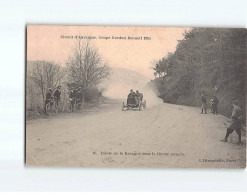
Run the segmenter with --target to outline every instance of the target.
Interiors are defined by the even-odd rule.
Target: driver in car
[[[133,104],[134,100],[133,102],[134,97],[134,93],[132,89],[131,88],[129,95],[128,93],[127,104]]]

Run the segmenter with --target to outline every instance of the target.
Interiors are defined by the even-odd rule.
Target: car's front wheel
[[[143,104],[143,108],[146,109],[146,101],[144,99]]]

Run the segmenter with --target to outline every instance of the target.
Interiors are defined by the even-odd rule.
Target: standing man
[[[45,106],[44,109],[46,115],[47,113],[47,109],[49,104],[51,106],[52,93],[52,89],[50,88],[49,88],[47,93],[46,94]]]
[[[207,114],[207,103],[206,98],[203,93],[202,95],[201,93],[201,104],[202,102],[201,107],[201,114],[204,114],[202,113]]]
[[[211,113],[214,113],[214,102],[213,98],[211,98],[210,103]]]
[[[58,112],[58,108],[60,100],[61,93],[60,88],[61,90],[61,86],[58,86],[54,93],[55,104],[56,112],[57,113]]]
[[[215,96],[217,95],[214,95],[213,100],[213,114],[216,114],[217,116],[218,112],[218,107],[219,99]]]
[[[73,113],[74,110],[75,98],[75,93],[73,88],[72,88],[69,94],[70,109]]]
[[[82,96],[81,87],[79,87],[77,91],[77,109],[80,110],[81,108],[82,100]]]
[[[229,127],[227,129],[226,135],[224,139],[223,139],[219,141],[227,142],[229,135],[235,130],[238,135],[239,140],[238,143],[240,146],[241,142],[241,123],[242,115],[242,111],[240,107],[240,104],[238,100],[234,100],[233,103],[233,109],[231,119],[231,123]]]
[[[77,102],[78,104],[77,99],[77,88],[74,88],[73,92],[74,94],[74,108],[77,109]]]

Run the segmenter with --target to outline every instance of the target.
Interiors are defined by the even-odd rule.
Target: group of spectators
[[[79,88],[73,88],[70,90],[69,97],[70,106],[70,110],[73,112],[75,108],[80,109],[81,109],[82,99],[83,99],[81,87],[77,87]]]
[[[53,92],[51,88],[49,88],[47,93],[46,94],[45,104],[44,109],[45,114],[47,114],[48,105],[51,108],[55,103],[56,113],[58,110],[58,106],[60,101],[61,91],[61,86],[59,85],[54,92],[54,94]],[[53,94],[52,96],[52,92]]]
[[[46,115],[47,113],[47,109],[51,109],[54,105],[57,113],[59,105],[59,104],[61,100],[61,86],[58,86],[53,93],[53,91],[50,87],[48,90],[46,94],[45,104],[44,111]],[[81,87],[77,87],[79,88],[72,88],[69,93],[70,110],[73,112],[75,108],[80,109],[81,109],[82,99],[83,99]]]
[[[218,108],[219,100],[216,96],[215,94],[212,99],[210,101],[210,105],[211,111],[212,113],[217,115],[218,113]],[[201,96],[201,114],[207,114],[207,101],[205,96],[204,95],[203,93]]]

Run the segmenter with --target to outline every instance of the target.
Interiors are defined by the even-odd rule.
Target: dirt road
[[[49,119],[40,119],[27,122],[26,129],[26,164],[33,166],[74,166],[97,167],[158,167],[215,168],[245,168],[246,140],[245,134],[243,137],[244,143],[241,147],[233,143],[237,141],[237,134],[234,132],[229,138],[229,143],[225,143],[218,141],[225,136],[226,127],[229,125],[228,119],[220,115],[204,114],[199,114],[201,109],[161,103],[142,111],[121,111],[121,102],[110,100],[103,104],[96,110],[91,110],[91,112],[75,113],[71,113],[66,115],[53,117]]]

